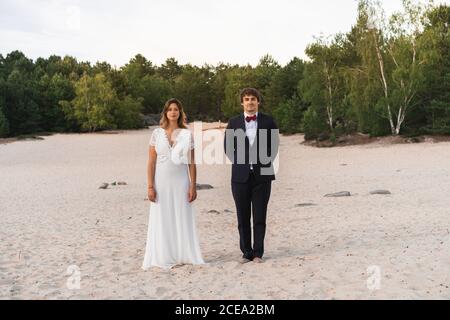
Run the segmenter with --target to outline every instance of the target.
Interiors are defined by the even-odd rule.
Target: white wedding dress
[[[157,155],[154,183],[156,194],[156,202],[150,202],[150,208],[147,241],[144,259],[142,267],[145,270],[153,266],[168,268],[181,264],[204,264],[201,253],[196,230],[195,210],[194,206],[188,202],[188,193],[190,181],[188,166],[188,153],[194,146],[191,132],[187,129],[180,129],[172,146],[171,147],[166,131],[162,128],[156,128],[152,133],[149,144],[155,147]]]

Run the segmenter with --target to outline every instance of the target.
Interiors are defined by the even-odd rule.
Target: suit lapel
[[[246,132],[245,117],[246,116],[242,113],[240,117],[239,126],[240,128],[244,130],[244,132]]]
[[[263,122],[261,114],[261,112],[258,112],[257,117],[257,128],[256,133],[257,137],[255,138],[258,140],[256,140],[259,146],[260,136],[260,130],[258,130],[264,128],[263,123],[261,122]]]
[[[256,137],[255,141],[258,142],[252,146],[254,147],[257,146],[259,143],[259,137],[260,137],[259,133],[259,129],[265,128],[264,127],[263,120],[261,112],[258,112],[257,117],[257,122]],[[238,128],[242,129],[245,133],[246,132],[245,115],[246,114],[242,113],[239,118]],[[247,136],[245,136],[246,144],[249,145],[249,141]]]
[[[239,129],[242,129],[244,131],[245,135],[245,142],[246,150],[249,146],[249,140],[246,134],[245,116],[245,115],[246,114],[242,113],[239,119],[239,124],[238,122]]]

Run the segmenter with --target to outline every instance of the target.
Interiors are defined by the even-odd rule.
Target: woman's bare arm
[[[149,149],[148,153],[147,172],[147,180],[148,196],[150,201],[154,202],[156,198],[156,193],[154,187],[155,174],[156,164],[157,154],[154,146],[150,146]]]
[[[191,202],[195,200],[197,196],[196,189],[196,173],[195,154],[194,149],[191,149],[189,153],[189,171],[191,180],[190,182],[189,193],[188,198],[189,196],[189,202]]]

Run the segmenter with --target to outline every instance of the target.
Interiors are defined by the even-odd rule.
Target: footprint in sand
[[[0,281],[0,286],[12,286],[14,283],[14,281],[10,279],[3,279],[1,280]]]
[[[160,297],[165,294],[168,290],[167,288],[163,287],[157,287],[156,290],[156,296]]]
[[[10,288],[9,292],[10,290],[10,293],[14,295],[15,294],[21,293],[19,292],[23,290],[23,286],[18,285],[14,285]]]
[[[111,272],[115,273],[119,273],[121,270],[121,268],[116,266],[117,267],[113,267],[111,270]]]

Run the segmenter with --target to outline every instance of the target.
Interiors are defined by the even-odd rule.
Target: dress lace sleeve
[[[152,132],[149,142],[149,146],[154,146],[156,145],[157,129],[154,129]]]

